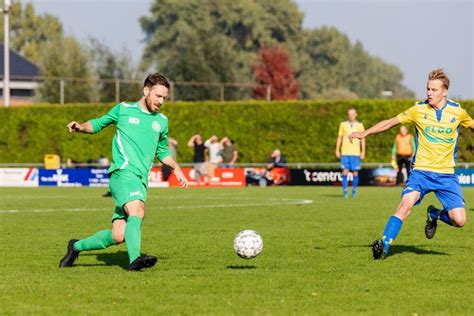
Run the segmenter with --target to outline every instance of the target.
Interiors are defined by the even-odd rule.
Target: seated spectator
[[[286,167],[287,162],[285,156],[281,154],[281,152],[279,149],[275,149],[272,154],[270,158],[269,162],[267,165],[267,169],[270,170],[274,168],[282,167]]]
[[[103,155],[100,155],[100,156],[97,162],[99,168],[108,168],[110,166],[110,162],[108,158]]]
[[[70,158],[68,158],[66,162],[66,168],[75,168],[75,162]]]

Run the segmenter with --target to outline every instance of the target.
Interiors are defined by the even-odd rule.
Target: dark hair
[[[146,78],[144,82],[144,87],[148,87],[150,88],[156,85],[162,85],[169,89],[170,88],[170,84],[168,80],[163,74],[159,73],[155,73],[153,74],[149,74]]]

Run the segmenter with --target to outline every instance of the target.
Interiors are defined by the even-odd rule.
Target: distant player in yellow
[[[354,132],[364,132],[364,127],[362,123],[357,121],[357,114],[356,109],[352,108],[348,110],[348,120],[340,123],[336,147],[336,157],[341,159],[341,169],[343,170],[342,183],[344,197],[348,198],[348,176],[349,172],[353,172],[353,184],[352,197],[355,197],[357,193],[357,189],[359,178],[358,172],[361,168],[361,161],[365,156],[365,139],[350,141],[349,139],[349,135]]]
[[[381,240],[376,240],[372,245],[373,259],[380,259],[388,255],[390,246],[397,236],[405,219],[409,216],[414,205],[418,205],[426,194],[434,192],[443,207],[438,209],[430,205],[427,210],[427,219],[425,227],[425,234],[428,239],[434,238],[438,220],[455,227],[463,227],[466,222],[465,204],[458,179],[454,172],[457,155],[457,144],[460,126],[474,129],[474,122],[464,109],[457,103],[447,99],[450,80],[442,69],[435,69],[428,75],[427,90],[427,100],[418,102],[412,107],[393,118],[382,121],[364,132],[355,132],[350,135],[350,139],[362,139],[372,134],[379,133],[399,124],[411,123],[415,124],[417,146],[412,160],[413,168],[402,194],[401,201],[394,215],[389,220],[386,226]]]

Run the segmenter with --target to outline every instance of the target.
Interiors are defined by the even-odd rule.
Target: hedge
[[[228,136],[235,140],[240,156],[239,162],[265,162],[273,149],[278,148],[286,155],[289,162],[331,162],[336,161],[334,154],[335,143],[339,124],[346,116],[346,112],[349,107],[355,107],[359,113],[359,119],[367,127],[382,119],[391,117],[414,104],[415,100],[366,100],[344,101],[312,101],[273,102],[254,101],[216,102],[198,102],[168,103],[163,106],[163,113],[170,118],[170,135],[178,140],[178,161],[189,163],[192,159],[192,149],[186,147],[187,140],[195,133],[201,133],[205,138],[215,134],[220,137]],[[59,154],[64,162],[68,158],[82,162],[95,161],[102,153],[110,158],[111,142],[115,129],[111,126],[98,135],[69,134],[65,125],[72,120],[82,121],[103,115],[113,104],[71,104],[69,105],[37,105],[26,107],[3,108],[0,112],[1,129],[0,134],[0,163],[23,162],[42,162],[44,154],[51,153]],[[385,133],[367,138],[367,162],[389,161],[392,144],[398,129],[395,128]],[[473,138],[469,130],[463,129],[459,145],[459,161],[474,161],[473,146]],[[474,100],[461,102],[471,115],[474,115]]]

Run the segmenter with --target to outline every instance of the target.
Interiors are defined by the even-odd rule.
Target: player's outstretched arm
[[[360,157],[361,159],[365,159],[366,150],[366,146],[365,139],[361,139],[360,145],[361,147],[361,152]]]
[[[182,187],[188,187],[188,181],[179,165],[171,156],[166,156],[161,162],[171,167],[174,171],[175,176],[176,176],[180,183]]]
[[[93,132],[93,128],[91,123],[90,122],[86,122],[81,124],[75,121],[71,121],[67,126],[69,132],[79,132],[83,133],[92,134]]]
[[[401,123],[400,122],[398,118],[399,117],[395,117],[393,118],[381,121],[370,128],[362,132],[354,132],[349,135],[349,138],[351,142],[355,138],[362,139],[370,135],[379,133],[387,130]]]

